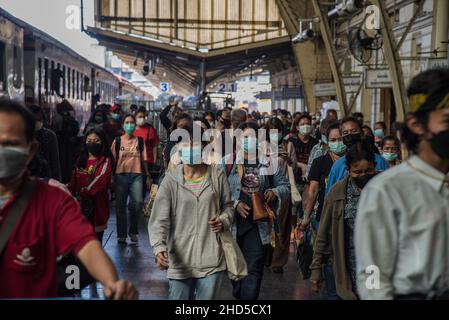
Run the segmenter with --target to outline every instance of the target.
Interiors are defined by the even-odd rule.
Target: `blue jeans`
[[[143,185],[143,178],[141,174],[131,173],[126,173],[122,174],[115,175],[116,191],[116,203],[117,225],[117,230],[118,238],[127,238],[128,225],[127,204],[128,197],[130,197],[129,213],[130,219],[129,233],[137,235],[138,233],[138,226],[139,216],[142,211],[143,205],[142,191]]]
[[[333,270],[333,264],[331,258],[323,268],[323,273],[325,285],[326,286],[327,296],[328,300],[340,300],[340,298],[337,294],[334,275]],[[319,222],[314,219],[312,219],[312,226],[315,232],[318,233],[318,230]]]
[[[248,274],[245,278],[237,282],[232,282],[233,288],[233,295],[236,299],[243,300],[257,300],[259,295],[262,280],[264,271],[264,267],[267,253],[268,245],[263,245],[261,241],[257,225],[253,225],[252,229],[242,235],[237,235],[237,242],[241,250],[247,264]]]
[[[327,294],[328,300],[340,300],[339,296],[337,294],[334,275],[333,270],[332,262],[328,262],[323,268],[324,278]]]
[[[214,300],[218,299],[219,289],[221,288],[222,278],[224,271],[220,272],[217,272],[203,278],[191,278],[179,280],[177,279],[169,279],[169,300]]]

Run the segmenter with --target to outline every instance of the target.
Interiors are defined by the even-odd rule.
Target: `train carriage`
[[[19,21],[0,8],[0,96],[6,96],[13,99],[24,100],[24,95],[23,46],[24,30]]]

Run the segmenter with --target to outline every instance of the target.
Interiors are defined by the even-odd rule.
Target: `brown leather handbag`
[[[264,202],[260,193],[259,192],[255,192],[251,194],[253,211],[253,221],[264,221],[269,220],[267,221],[273,222],[275,215],[273,211],[268,204]]]

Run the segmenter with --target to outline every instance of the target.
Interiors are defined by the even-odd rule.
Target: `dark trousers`
[[[254,227],[242,235],[237,235],[237,242],[246,260],[249,275],[242,280],[237,282],[232,282],[233,286],[233,295],[236,299],[243,300],[257,300],[259,295],[264,269],[264,264],[266,257],[267,249],[268,245],[263,245],[260,238],[258,228],[254,223]]]

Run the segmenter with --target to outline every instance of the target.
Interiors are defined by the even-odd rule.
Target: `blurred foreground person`
[[[0,254],[0,298],[53,298],[57,296],[57,256],[67,253],[73,253],[93,277],[103,284],[105,297],[117,299],[137,299],[138,293],[131,283],[119,279],[113,263],[103,250],[88,220],[82,215],[79,204],[70,194],[39,179],[30,177],[26,168],[39,146],[35,139],[35,122],[32,114],[20,104],[7,100],[0,100]]]
[[[179,128],[188,132],[189,139],[179,142],[178,147],[182,164],[178,165],[174,170],[167,173],[159,188],[154,204],[148,227],[149,227],[150,242],[155,254],[157,266],[162,270],[168,270],[169,288],[169,300],[208,300],[217,299],[226,265],[222,248],[216,234],[231,227],[234,217],[234,210],[228,183],[224,171],[218,171],[215,166],[208,166],[202,162],[202,152],[206,143],[193,140],[193,129],[192,124]],[[215,174],[216,180],[211,177]]]
[[[413,80],[408,91],[411,109],[414,113],[408,117],[406,141],[408,148],[414,155],[400,164],[373,179],[362,192],[356,221],[355,236],[358,284],[358,293],[362,299],[432,299],[449,300],[449,275],[448,271],[449,251],[449,180],[449,89],[449,71],[445,68],[423,72]]]

